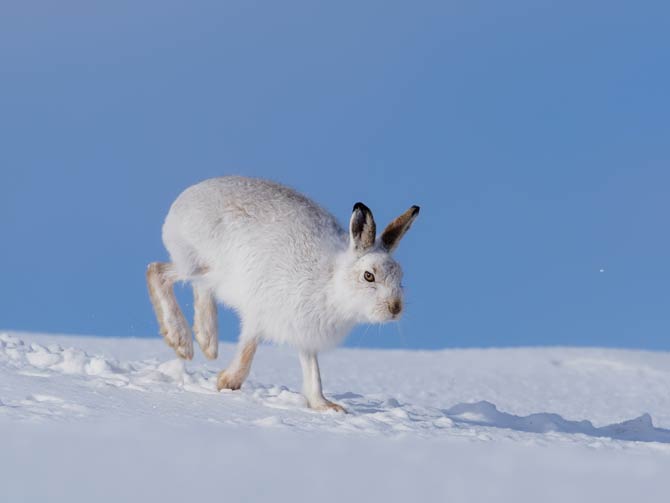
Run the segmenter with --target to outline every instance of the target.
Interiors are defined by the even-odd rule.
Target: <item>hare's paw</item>
[[[194,356],[193,345],[190,339],[187,344],[179,345],[178,347],[174,348],[177,355],[181,358],[187,360],[192,360],[193,356]]]
[[[224,389],[235,390],[239,390],[243,382],[244,378],[238,374],[240,373],[228,372],[225,370],[220,372],[217,379],[217,390],[220,391]]]
[[[218,354],[218,338],[215,334],[213,335],[202,330],[198,327],[194,325],[194,332],[195,338],[199,345],[203,353],[208,359],[213,360],[217,358]]]
[[[323,412],[328,411],[334,411],[340,413],[348,413],[346,409],[342,406],[336,403],[330,401],[326,399],[322,399],[324,400],[320,400],[313,402],[309,402],[309,406],[311,409]]]
[[[181,359],[192,360],[194,354],[192,337],[188,325],[184,322],[177,321],[168,324],[166,332],[163,334],[166,342],[175,352]]]

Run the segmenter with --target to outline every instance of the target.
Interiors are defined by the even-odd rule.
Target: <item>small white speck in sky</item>
[[[599,271],[600,273],[604,273],[605,271],[605,269],[604,268],[600,268]]]

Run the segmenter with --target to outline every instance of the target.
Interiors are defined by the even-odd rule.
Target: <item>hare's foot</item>
[[[217,313],[215,301],[211,292],[201,286],[194,284],[193,288],[195,309],[193,330],[195,338],[204,354],[209,359],[216,359],[218,355],[218,332]]]
[[[167,344],[172,348],[173,348],[178,357],[188,360],[192,360],[194,353],[192,336],[186,320],[182,318],[175,320],[168,324],[166,331],[162,334]]]
[[[214,360],[218,357],[218,341],[214,338],[210,337],[206,334],[198,330],[197,327],[194,327],[194,333],[195,337],[198,342],[203,353],[207,359]]]
[[[217,388],[220,392],[222,389],[239,390],[249,374],[252,361],[257,347],[257,343],[256,339],[242,334],[240,340],[235,358],[227,369],[219,373],[217,380]]]
[[[311,409],[319,411],[328,411],[332,410],[339,413],[349,413],[343,406],[323,398],[322,400],[310,401],[308,399],[308,404]]]
[[[244,380],[244,376],[242,376],[236,372],[232,372],[225,370],[219,373],[217,380],[217,390],[220,391],[224,389],[235,390],[239,390]]]

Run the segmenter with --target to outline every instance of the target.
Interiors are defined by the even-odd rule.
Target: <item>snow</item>
[[[288,348],[260,347],[249,379],[240,391],[215,392],[215,376],[233,354],[233,345],[221,344],[219,361],[180,361],[160,339],[101,338],[0,332],[0,502],[63,501],[72,502],[179,501],[209,498],[233,501],[418,501],[488,502],[493,501],[667,501],[670,484],[670,353],[588,348],[533,348],[420,351],[340,349],[321,355],[325,395],[348,408],[350,414],[320,413],[307,409],[300,393],[301,378],[297,356]]]

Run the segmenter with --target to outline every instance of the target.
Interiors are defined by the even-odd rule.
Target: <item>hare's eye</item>
[[[375,280],[375,276],[371,273],[369,271],[365,271],[364,275],[364,279],[368,282],[374,282]]]

